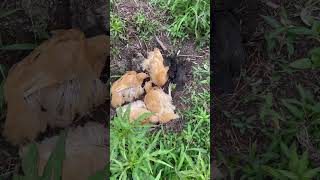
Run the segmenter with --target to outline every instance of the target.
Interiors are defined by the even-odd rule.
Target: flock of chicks
[[[148,57],[143,61],[142,65],[142,69],[148,73],[143,72],[139,73],[135,71],[129,71],[125,74],[119,79],[112,84],[111,91],[111,103],[112,107],[116,108],[120,108],[122,105],[122,108],[127,109],[129,104],[125,105],[124,104],[129,102],[131,106],[131,109],[129,118],[129,122],[132,122],[136,119],[141,115],[145,113],[154,113],[152,116],[141,122],[141,124],[154,123],[166,123],[180,117],[174,112],[176,107],[172,104],[172,100],[170,88],[168,94],[164,92],[162,87],[165,85],[168,80],[168,75],[169,67],[164,65],[164,60],[160,51],[157,47],[151,52],[149,52]],[[145,83],[144,87],[142,87],[143,83],[149,76],[151,80]],[[136,100],[146,92],[143,100]]]

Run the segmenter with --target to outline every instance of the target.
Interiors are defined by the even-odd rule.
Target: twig
[[[191,55],[178,55],[176,56],[183,57],[192,57],[199,58],[203,58],[203,56]]]
[[[167,51],[167,49],[158,37],[156,35],[156,40],[164,51]]]

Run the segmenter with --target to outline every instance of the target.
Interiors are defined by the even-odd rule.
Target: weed
[[[120,17],[111,13],[111,23],[110,21],[111,27],[111,37],[116,39],[118,38],[124,40],[126,40],[125,34],[126,30],[125,32],[126,25],[123,19]]]

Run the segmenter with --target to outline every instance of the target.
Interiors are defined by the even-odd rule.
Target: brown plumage
[[[144,101],[148,110],[152,111],[150,112],[155,112],[156,114],[159,118],[159,122],[162,123],[166,123],[174,119],[180,118],[179,117],[175,112],[174,113],[175,107],[172,103],[172,99],[170,91],[169,90],[169,94],[166,94],[161,88],[157,87],[152,87],[152,83],[150,81],[146,83],[145,88],[146,92],[146,96],[144,97]]]
[[[137,118],[145,113],[149,113],[152,111],[149,111],[146,107],[145,103],[143,101],[139,100],[131,103],[130,104],[131,108],[130,111],[129,121],[130,123],[137,119]],[[152,115],[152,116],[142,121],[141,124],[146,124],[150,122],[155,123],[159,121],[158,118],[158,116],[154,115]],[[129,104],[122,107],[123,114],[126,111],[129,105]]]
[[[118,107],[122,105],[126,102],[130,102],[137,98],[144,93],[144,91],[142,87],[143,80],[147,78],[148,76],[147,74],[143,73],[138,73],[134,71],[129,71],[125,74],[119,79],[112,84],[111,91],[112,96],[111,103],[114,108]]]
[[[159,49],[155,47],[154,51],[150,52],[149,51],[148,58],[144,60],[142,64],[143,70],[146,70],[150,75],[151,81],[158,86],[161,87],[167,82],[168,78],[168,72],[169,68],[167,65],[165,68],[164,63],[164,61],[161,53]]]

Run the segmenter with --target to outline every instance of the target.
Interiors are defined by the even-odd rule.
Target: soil
[[[30,43],[39,44],[50,36],[50,31],[58,29],[63,29],[76,28],[81,30],[89,37],[95,36],[101,34],[105,34],[110,35],[109,30],[109,17],[108,15],[109,7],[103,0],[88,1],[78,0],[72,0],[68,1],[58,0],[49,1],[43,0],[38,1],[34,0],[21,0],[15,1],[5,0],[0,3],[0,10],[6,10],[21,9],[16,12],[6,17],[1,18],[0,25],[0,45],[5,45],[17,43]],[[1,134],[0,136],[0,175],[7,179],[11,179],[13,174],[21,173],[20,165],[21,161],[18,154],[18,147],[10,145]],[[95,121],[109,127],[109,100],[102,105],[92,110],[88,115],[73,123],[72,127],[84,125],[87,121]],[[13,51],[0,51],[1,58],[0,63],[9,69],[29,54],[32,50],[15,50]],[[39,135],[36,141],[56,135],[60,132],[61,129],[56,129],[48,128],[45,133]],[[107,61],[100,79],[106,84],[109,76],[109,63]],[[0,131],[2,135],[3,126],[5,119],[5,111],[0,117]],[[106,136],[110,135],[107,131]]]

